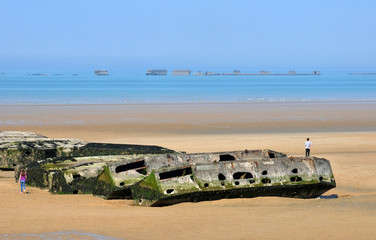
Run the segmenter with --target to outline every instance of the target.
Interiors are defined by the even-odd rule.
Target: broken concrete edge
[[[18,139],[25,139],[29,140],[34,139],[43,139],[48,138],[48,137],[38,134],[31,132],[13,131],[0,131],[0,142],[9,140]]]

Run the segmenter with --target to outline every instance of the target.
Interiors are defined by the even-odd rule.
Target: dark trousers
[[[307,148],[305,152],[307,157],[310,156],[310,149]]]

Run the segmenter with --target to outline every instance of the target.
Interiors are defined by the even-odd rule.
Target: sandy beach
[[[19,194],[19,185],[13,180],[13,172],[0,172],[0,238],[6,238],[5,234],[14,234],[14,240],[23,233],[45,233],[76,230],[121,239],[324,239],[374,239],[376,235],[376,140],[376,102],[349,102],[313,103],[180,104],[158,105],[116,105],[0,106],[0,130],[29,131],[55,138],[76,138],[84,140],[102,142],[157,145],[180,151],[192,152],[208,152],[266,148],[292,155],[304,155],[304,139],[309,136],[313,142],[312,155],[330,160],[337,184],[336,188],[329,191],[320,199],[261,198],[224,200],[193,203],[184,203],[162,208],[155,208],[135,206],[131,200],[106,200],[89,195],[54,195],[42,189],[27,187],[28,194]],[[26,235],[23,239],[37,239]]]

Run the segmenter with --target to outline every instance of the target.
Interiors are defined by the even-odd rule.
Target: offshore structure
[[[162,76],[168,75],[167,74],[167,70],[165,69],[147,69],[146,71],[146,75]]]
[[[228,76],[226,75],[237,76],[284,76],[303,75],[321,75],[320,71],[313,71],[310,73],[298,73],[294,70],[291,70],[287,73],[271,73],[270,71],[266,71],[262,70],[257,73],[241,73],[241,71],[239,70],[234,70],[233,72],[227,73],[220,73],[207,71],[205,72],[198,71],[198,72],[193,74],[193,75],[198,76],[214,76],[223,75]]]
[[[175,76],[190,76],[191,74],[191,70],[173,70],[172,75]]]
[[[108,76],[109,75],[108,70],[104,69],[99,69],[101,70],[96,70],[94,71],[95,75],[102,76]]]

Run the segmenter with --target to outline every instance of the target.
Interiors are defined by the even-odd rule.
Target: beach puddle
[[[3,240],[48,240],[82,240],[118,240],[120,239],[104,236],[103,236],[91,233],[87,233],[76,231],[59,231],[61,232],[43,233],[36,233],[30,234],[26,233],[18,234],[10,234],[0,235],[0,239]]]
[[[338,199],[339,198],[337,194],[332,194],[330,195],[322,195],[317,198],[319,199]]]

